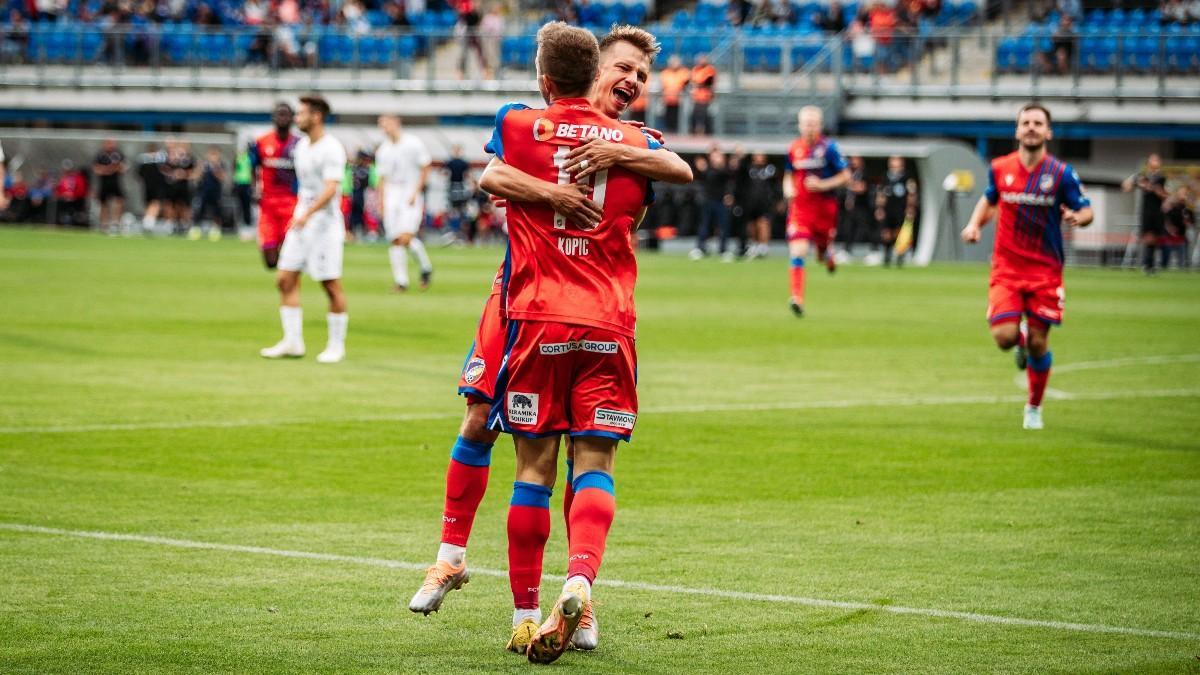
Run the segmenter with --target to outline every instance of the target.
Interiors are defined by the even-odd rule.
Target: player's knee
[[[1039,357],[1044,355],[1048,350],[1048,335],[1044,333],[1034,332],[1030,332],[1026,344],[1027,349],[1030,355],[1034,357]]]
[[[1002,350],[1007,350],[1011,349],[1017,345],[1019,341],[1019,332],[1016,324],[1003,324],[998,326],[994,326],[992,330],[993,337],[998,347]]]
[[[412,239],[412,234],[400,234],[393,242],[394,244],[400,246],[407,247],[410,243]]]
[[[490,408],[489,404],[477,403],[468,406],[459,434],[466,439],[478,442],[494,443],[499,436],[498,432],[488,429],[487,424]]]

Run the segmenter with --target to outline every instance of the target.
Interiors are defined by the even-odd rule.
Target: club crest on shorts
[[[463,379],[466,384],[473,384],[480,380],[486,371],[486,363],[483,358],[475,357],[469,361],[463,371]]]
[[[507,411],[509,422],[514,424],[533,425],[537,423],[539,394],[533,393],[526,393],[511,391],[507,393]]]

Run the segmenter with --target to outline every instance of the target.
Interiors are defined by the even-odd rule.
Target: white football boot
[[[426,615],[439,610],[444,598],[450,591],[458,589],[469,582],[469,575],[465,564],[456,567],[445,561],[438,561],[428,569],[426,577],[421,587],[410,600],[409,609],[414,612]]]
[[[341,362],[345,356],[345,349],[343,345],[328,345],[317,357],[317,362],[325,364]]]
[[[265,358],[271,359],[292,358],[299,358],[305,356],[305,347],[303,342],[292,342],[285,340],[281,340],[273,346],[260,349],[260,355]]]
[[[589,601],[585,604],[583,614],[576,629],[571,638],[571,645],[574,649],[588,651],[596,649],[599,641],[598,626],[594,611],[594,603]]]
[[[1027,404],[1024,409],[1023,428],[1030,430],[1039,430],[1043,429],[1043,423],[1040,406],[1035,406]]]

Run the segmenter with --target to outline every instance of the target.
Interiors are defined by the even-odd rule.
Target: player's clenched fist
[[[976,243],[979,241],[981,234],[981,229],[976,223],[970,223],[962,230],[961,235],[963,241],[967,243]]]

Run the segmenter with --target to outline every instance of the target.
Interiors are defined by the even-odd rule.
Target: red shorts
[[[506,361],[497,378],[495,400],[489,420],[489,427],[515,434],[537,437],[568,433],[572,436],[597,436],[629,441],[637,415],[636,375],[636,354],[633,338],[602,328],[548,322],[510,321]]]
[[[459,381],[458,392],[467,398],[468,405],[480,403],[493,403],[496,376],[501,366],[505,349],[507,323],[501,313],[501,293],[493,292],[487,300],[477,329],[475,339],[463,368]]]
[[[284,200],[276,201],[262,200],[260,204],[260,209],[258,225],[258,241],[261,249],[277,248],[281,246],[287,232],[288,225],[294,213],[296,202]]]
[[[1064,289],[1060,278],[1021,279],[1006,277],[992,279],[989,286],[987,319],[991,325],[1020,321],[1023,315],[1047,325],[1058,325],[1062,322],[1064,305]]]
[[[808,206],[802,209],[793,202],[789,210],[787,224],[787,241],[808,240],[814,245],[822,249],[828,248],[836,236],[837,214],[837,205],[835,201],[830,205]]]

